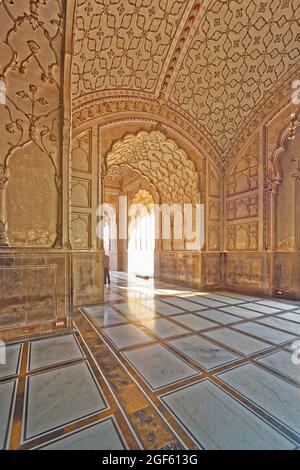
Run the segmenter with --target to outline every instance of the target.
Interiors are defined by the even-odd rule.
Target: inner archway
[[[153,277],[154,275],[155,238],[155,224],[154,201],[150,192],[144,189],[140,189],[135,196],[129,209],[128,251],[128,273],[148,277]]]

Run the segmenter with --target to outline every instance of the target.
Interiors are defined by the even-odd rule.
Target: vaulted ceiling
[[[89,99],[90,94],[106,97],[128,96],[132,98],[146,96],[165,102],[201,130],[212,144],[221,158],[228,153],[233,144],[258,111],[270,97],[283,92],[290,93],[292,79],[299,78],[300,62],[300,0],[214,0],[210,1],[190,0],[77,0],[75,24],[74,57],[72,80],[74,104],[80,99]]]

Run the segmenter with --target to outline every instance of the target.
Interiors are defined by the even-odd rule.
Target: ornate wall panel
[[[177,252],[167,251],[158,251],[156,255],[155,265],[156,269],[156,275],[162,279],[192,286],[198,287],[202,285],[202,254],[199,252],[175,251]]]
[[[16,187],[16,182],[9,180],[18,177],[20,185],[16,201],[13,201],[10,193],[7,221],[3,208],[1,213],[2,229],[9,222],[9,234],[12,238],[11,244],[18,246],[36,245],[48,247],[61,242],[61,215],[60,206],[61,184],[61,168],[60,155],[63,143],[61,137],[63,122],[61,105],[63,93],[63,73],[62,54],[65,22],[63,1],[5,0],[0,3],[1,28],[0,37],[0,78],[4,81],[6,90],[6,103],[1,107],[0,120],[0,132],[3,137],[0,142],[0,165],[11,186],[11,193]],[[31,172],[34,172],[36,180],[40,179],[40,183],[31,197],[32,206],[36,205],[36,210],[32,210],[29,203],[28,188],[32,185]],[[42,200],[45,204],[44,210],[49,212],[50,223],[41,223]],[[7,242],[7,234],[1,234],[2,241]],[[17,204],[18,199],[24,197],[24,204]],[[21,160],[25,169],[21,175],[20,168]],[[5,195],[3,190],[0,196],[4,200]],[[27,240],[25,232],[30,233]],[[41,183],[45,183],[44,190]],[[23,231],[20,229],[23,222]]]
[[[93,135],[91,129],[77,136],[73,142],[72,149],[71,166],[72,170],[71,187],[71,203],[72,207],[71,224],[71,244],[73,249],[90,249],[92,241],[92,210],[96,208],[94,201],[98,191],[98,182],[94,185],[93,175],[96,171],[97,178],[98,165],[97,156],[93,159]]]
[[[268,253],[253,253],[246,252],[242,253],[227,253],[225,256],[225,287],[246,292],[256,292],[265,295],[269,295],[271,263],[270,257]]]
[[[282,173],[282,181],[278,188],[277,209],[276,220],[277,218],[277,241],[276,245],[278,250],[283,251],[291,251],[300,250],[300,213],[299,209],[300,199],[300,156],[299,152],[300,138],[300,132],[298,132],[294,141],[289,143],[287,149],[282,155],[280,161],[280,165]]]
[[[97,125],[78,133],[73,139],[70,165],[71,169],[70,194],[70,243],[73,250],[72,258],[73,298],[74,305],[79,305],[84,302],[94,302],[103,300],[103,272],[102,259],[103,251],[102,240],[98,239],[96,229],[99,219],[97,215],[97,208],[103,200],[103,184],[104,176],[101,171],[101,158],[98,128]]]
[[[70,309],[68,292],[69,288],[68,257],[66,252],[54,250],[44,251],[13,250],[7,249],[6,253],[0,253],[0,291],[1,295],[0,322],[0,339],[6,339],[28,334],[40,333],[67,326]]]
[[[260,243],[260,227],[259,222],[262,215],[260,202],[262,202],[263,194],[262,175],[261,164],[262,166],[261,147],[259,133],[251,139],[249,144],[241,154],[237,156],[236,163],[228,173],[226,179],[226,184],[225,188],[226,194],[226,248],[228,251],[253,250],[258,250]]]
[[[84,173],[91,173],[92,164],[91,160],[92,152],[92,141],[91,130],[82,133],[73,141],[72,146],[72,163],[71,161],[72,170]]]

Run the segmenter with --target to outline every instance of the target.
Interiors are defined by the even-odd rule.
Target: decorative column
[[[104,185],[104,181],[105,177],[107,174],[107,166],[105,162],[102,162],[101,166],[100,183],[100,192],[99,197],[100,195],[100,201],[97,201],[101,204],[99,205],[103,205],[104,203],[104,192],[105,190]],[[103,232],[103,228],[102,229],[101,237],[98,242],[99,249],[100,247],[101,256],[103,256],[104,252],[104,247]],[[103,227],[103,223],[102,226]]]
[[[9,247],[8,233],[7,235],[8,227],[7,215],[6,202],[6,191],[8,179],[8,171],[7,167],[2,164],[0,166],[0,247]]]
[[[267,248],[270,252],[276,250],[277,236],[277,200],[279,188],[281,181],[276,177],[274,172],[271,167],[269,171],[267,184],[266,185],[267,198],[268,204],[267,206],[269,210],[269,214],[267,214],[267,221],[269,229],[268,240],[268,244]]]
[[[300,157],[297,161],[297,167],[296,172],[293,176],[295,180],[295,200],[296,204],[295,211],[295,250],[300,250],[300,207],[298,203],[297,205],[297,201],[300,201]]]

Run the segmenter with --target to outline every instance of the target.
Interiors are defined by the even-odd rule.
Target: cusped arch
[[[200,202],[199,177],[194,164],[183,149],[178,146],[175,141],[167,138],[162,132],[156,130],[148,132],[141,131],[136,134],[128,134],[122,139],[114,143],[106,156],[106,165],[108,169],[114,166],[126,165],[134,170],[138,170],[142,175],[146,175],[151,183],[155,186],[163,203],[171,204],[178,203],[182,204],[187,203],[195,204]]]

